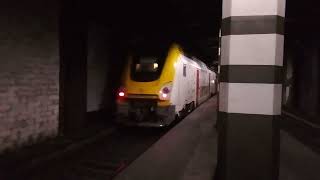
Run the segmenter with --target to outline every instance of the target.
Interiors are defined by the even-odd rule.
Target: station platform
[[[182,179],[187,180],[213,180],[215,170],[217,163],[217,133],[214,127],[216,120],[217,98],[211,98],[186,117],[143,154],[113,179],[118,180],[139,180],[143,179],[148,180],[178,180]]]
[[[215,170],[217,166],[217,132],[215,127],[217,106],[217,98],[215,97],[210,99],[185,118],[145,152],[114,178],[114,180],[164,180],[215,180]],[[320,168],[320,154],[316,153],[285,131],[281,130],[280,135],[281,140],[280,149],[280,171],[279,180],[320,180],[320,175],[318,171]]]
[[[279,180],[320,180],[320,175],[319,171],[320,169],[320,154],[318,153],[308,146],[299,141],[285,131],[281,131],[280,144],[280,169]]]

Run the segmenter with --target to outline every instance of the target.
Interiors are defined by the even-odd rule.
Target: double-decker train
[[[201,61],[193,57],[189,57],[178,44],[173,43],[169,47],[159,48],[155,50],[145,49],[138,50],[130,53],[127,64],[124,71],[122,79],[122,85],[119,89],[117,96],[117,113],[118,115],[117,122],[126,125],[143,126],[160,127],[169,125],[178,117],[183,116],[198,106],[216,92],[216,74],[212,71]]]

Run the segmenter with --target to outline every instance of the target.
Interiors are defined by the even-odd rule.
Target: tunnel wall
[[[0,134],[0,151],[19,147],[40,141],[46,138],[56,136],[58,129],[59,83],[58,15],[58,6],[57,1],[53,0],[46,1],[34,0],[11,0],[1,4],[0,11],[0,23],[1,27],[0,36]]]
[[[320,88],[319,79],[320,75],[319,66],[319,60],[320,56],[318,44],[317,42],[320,38],[315,36],[312,38],[305,36],[300,37],[298,36],[287,36],[286,57],[287,62],[286,69],[286,74],[284,94],[284,108],[289,111],[313,123],[320,124],[320,112],[319,114],[320,106]]]
[[[319,55],[317,46],[311,42],[307,43],[309,44],[305,44],[304,48],[301,53],[300,58],[295,60],[295,66],[296,68],[294,72],[295,74],[295,82],[294,86],[297,90],[297,99],[298,103],[296,103],[297,108],[298,108],[305,114],[311,117],[317,117],[319,112],[318,113],[319,93],[319,85],[318,81],[319,77],[318,73],[319,69],[319,62],[318,64]]]
[[[110,42],[108,38],[108,33],[107,28],[96,23],[90,23],[88,30],[88,56],[87,65],[88,69],[87,73],[87,112],[98,112],[106,108],[106,104],[103,103],[103,100],[109,96],[109,95],[105,93],[106,89],[108,88],[107,83],[107,76],[108,64],[110,59],[109,54],[109,44]]]
[[[320,76],[319,62],[320,58],[319,43],[320,38],[319,34],[319,30],[320,21],[313,21],[312,18],[320,16],[319,11],[315,8],[313,3],[307,1],[303,3],[299,1],[287,1],[286,16],[287,17],[285,31],[286,32],[285,39],[285,58],[288,63],[286,67],[285,91],[286,97],[284,97],[284,108],[288,111],[310,122],[320,125],[320,84],[319,80]]]

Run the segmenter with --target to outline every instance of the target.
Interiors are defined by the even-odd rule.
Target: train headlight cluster
[[[159,92],[159,96],[160,100],[170,100],[170,96],[172,88],[172,83],[168,83],[166,84],[161,88]]]
[[[121,97],[124,97],[125,93],[121,91],[122,92],[120,92],[117,94]]]
[[[120,87],[118,91],[118,98],[124,98],[126,94],[125,89],[126,88]]]

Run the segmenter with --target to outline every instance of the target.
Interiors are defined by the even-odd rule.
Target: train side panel
[[[194,65],[192,60],[187,57],[183,55],[181,55],[178,60],[175,69],[176,67],[176,73],[175,75],[171,102],[175,105],[177,114],[180,114],[180,112],[189,108],[193,105],[195,105],[196,99],[196,74],[198,69],[199,68]]]
[[[209,86],[208,79],[208,73],[205,69],[201,69],[199,72],[199,95],[198,100],[199,98],[199,104],[203,103],[207,98],[208,100],[209,95],[209,91],[208,91]]]
[[[180,74],[182,74],[183,67],[182,66],[183,64],[182,57],[183,59],[182,55],[180,55],[177,60],[175,64],[174,63],[175,72],[175,76],[174,76],[172,89],[170,103],[175,106],[175,111],[176,113],[180,111],[183,107],[183,105],[181,102],[181,100],[183,96],[180,92],[181,81],[182,81]]]

